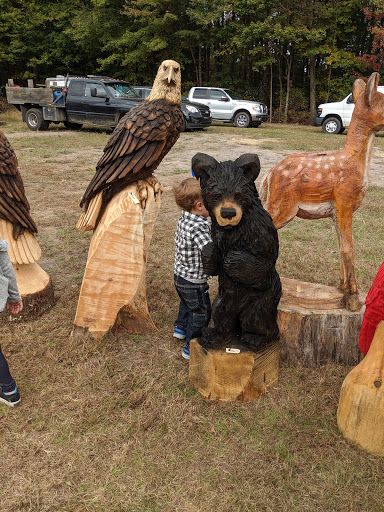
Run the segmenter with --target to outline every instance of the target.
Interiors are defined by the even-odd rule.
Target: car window
[[[346,103],[349,104],[354,103],[352,94],[350,94],[347,98]]]
[[[70,87],[70,94],[73,96],[83,96],[84,86],[84,81],[72,81]]]
[[[91,97],[91,90],[94,88],[96,88],[97,92],[97,96],[105,96],[106,94],[106,92],[104,87],[102,84],[92,83],[86,83],[84,94],[84,96],[89,97]]]
[[[228,94],[231,98],[235,100],[239,100],[242,99],[240,96],[231,90],[227,89],[225,89],[226,94]]]
[[[198,98],[203,99],[207,98],[207,89],[203,88],[197,88],[199,89],[195,89],[193,94],[193,98]]]
[[[135,90],[127,83],[108,83],[106,84],[105,84],[108,88],[109,91],[113,97],[128,98],[136,98],[141,97],[136,90]]]
[[[221,98],[226,97],[225,93],[222,90],[218,89],[212,89],[210,92],[210,99],[215,100],[221,100]]]

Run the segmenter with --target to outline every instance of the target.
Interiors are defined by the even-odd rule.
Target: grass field
[[[30,132],[13,112],[1,115],[2,127],[17,154],[33,216],[39,228],[39,240],[43,255],[40,263],[53,280],[57,302],[51,310],[36,321],[2,327],[0,341],[22,394],[22,406],[13,410],[0,405],[3,477],[0,486],[0,512],[9,512],[245,512],[383,512],[384,460],[352,447],[337,430],[336,415],[340,387],[350,368],[334,364],[316,369],[281,366],[279,385],[253,403],[222,404],[205,402],[188,383],[188,363],[181,358],[181,345],[170,336],[178,305],[172,279],[174,246],[173,237],[179,212],[174,205],[170,186],[166,186],[152,241],[147,270],[147,290],[149,309],[159,332],[152,335],[108,335],[102,340],[73,340],[70,336],[91,234],[78,232],[74,227],[80,212],[78,204],[109,135],[97,130],[66,131],[60,128],[36,135]],[[339,266],[336,234],[331,221],[308,222],[296,220],[279,232],[281,247],[278,268],[281,275],[336,286]],[[372,186],[354,218],[357,280],[361,290],[367,291],[383,259],[383,234],[384,189]],[[313,150],[340,146],[340,137],[325,136],[315,128],[266,125],[256,130],[247,130],[247,137],[276,138],[279,150]],[[237,129],[215,125],[205,133],[239,134]],[[190,175],[179,170],[163,178],[167,184]],[[384,151],[384,137],[378,136],[374,145]],[[194,133],[186,133],[182,138],[193,143]]]

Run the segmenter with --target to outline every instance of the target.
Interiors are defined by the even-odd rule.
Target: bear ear
[[[242,154],[235,162],[236,167],[242,169],[245,176],[250,180],[255,181],[258,176],[260,172],[260,162],[259,158],[257,154]]]
[[[197,179],[208,179],[210,171],[218,165],[218,162],[212,157],[206,154],[201,153],[197,153],[192,159],[192,170]]]

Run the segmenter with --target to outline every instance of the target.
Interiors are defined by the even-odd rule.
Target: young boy
[[[175,287],[180,299],[179,312],[174,328],[173,336],[179,339],[185,339],[185,344],[182,353],[182,358],[189,359],[190,355],[189,348],[190,340],[201,335],[203,328],[208,325],[211,315],[211,304],[209,294],[208,276],[204,273],[202,266],[201,253],[202,248],[211,241],[209,214],[205,207],[202,199],[200,186],[197,178],[187,178],[174,188],[174,194],[176,203],[182,210],[177,226],[175,237],[176,247],[174,271],[174,279]]]
[[[9,246],[7,242],[0,238],[0,298],[1,310],[7,309],[12,315],[16,315],[22,311],[23,307],[22,299],[19,293],[16,279],[12,264],[9,257],[8,252]],[[0,348],[0,401],[11,407],[18,405],[21,401],[19,393],[17,389],[16,383],[10,373],[8,364]]]

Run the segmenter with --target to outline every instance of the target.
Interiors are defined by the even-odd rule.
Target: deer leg
[[[358,297],[356,280],[354,266],[354,244],[352,232],[352,210],[345,210],[338,207],[336,215],[336,229],[338,233],[341,262],[343,269],[343,285],[342,290],[344,293],[344,301],[346,309],[352,311],[357,311],[362,307]]]
[[[340,277],[339,288],[342,292],[346,292],[347,286],[346,275],[344,262],[342,258],[342,236],[336,217],[333,218],[337,235],[338,239],[339,252],[340,256]]]

